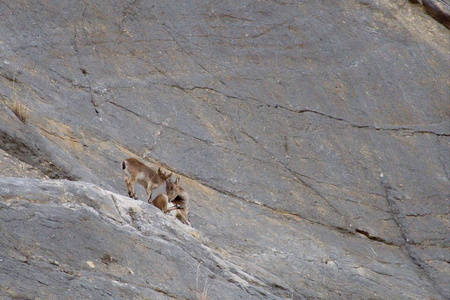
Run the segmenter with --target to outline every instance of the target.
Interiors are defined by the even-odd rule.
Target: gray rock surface
[[[169,220],[157,209],[149,204],[105,191],[91,184],[79,182],[14,178],[0,178],[0,219],[2,223],[0,246],[0,296],[15,299],[77,299],[86,298],[103,299],[107,298],[116,299],[195,299],[205,292],[213,299],[253,299],[280,298],[271,294],[265,284],[224,259],[215,251],[200,243],[201,235],[195,229],[185,228],[175,220]]]
[[[23,162],[15,157],[12,156],[0,149],[0,173],[1,177],[14,177],[31,178],[46,179],[50,179],[43,172],[37,169],[30,165]]]
[[[450,28],[450,2],[447,0],[409,0],[413,3],[417,3],[423,6],[426,12],[439,22],[443,24],[448,28]]]
[[[86,196],[75,192],[77,186],[89,194],[98,189],[92,185],[65,181],[29,181],[33,188],[23,189],[27,181],[2,179],[8,189],[2,188],[2,234],[17,226],[17,233],[3,247],[9,251],[4,260],[8,274],[20,274],[23,284],[11,277],[0,278],[1,293],[9,294],[7,287],[17,281],[10,297],[46,297],[56,290],[59,297],[69,288],[83,298],[83,287],[99,296],[122,298],[168,297],[195,299],[194,283],[185,278],[195,273],[200,259],[202,274],[215,274],[209,281],[211,299],[265,298],[324,299],[450,299],[449,204],[449,44],[448,30],[410,2],[381,0],[309,1],[163,1],[16,1],[0,1],[0,147],[20,163],[34,166],[49,177],[84,181],[114,193],[127,194],[119,162],[129,156],[139,156],[153,167],[163,166],[177,174],[192,197],[191,220],[201,239],[190,238],[188,229],[170,222],[161,229],[166,240],[158,259],[145,253],[145,265],[157,265],[149,271],[138,263],[146,249],[157,252],[152,245],[160,226],[166,218],[146,205],[139,226],[127,218],[127,231],[99,203],[113,203],[105,190],[86,203]],[[40,227],[43,236],[58,236],[58,245],[66,244],[71,226],[77,228],[72,238],[86,245],[79,257],[97,264],[104,252],[122,259],[114,272],[92,269],[85,263],[60,260],[70,247],[38,247],[28,240],[33,228],[27,219],[36,217],[43,224],[56,217],[59,228]],[[71,279],[59,279],[58,267],[47,263],[51,258],[83,274],[70,286]],[[30,264],[19,263],[20,243],[41,255]],[[14,98],[31,109],[24,123],[9,108]],[[64,207],[64,190],[69,188],[73,203],[84,203],[92,209]],[[25,275],[31,270],[43,273],[42,282],[57,280],[53,287]],[[131,278],[123,268],[125,261],[141,267]],[[227,267],[220,274],[210,257],[221,257]],[[120,244],[113,254],[106,251],[114,242]],[[99,244],[103,230],[110,240]],[[2,176],[19,176],[7,171]]]

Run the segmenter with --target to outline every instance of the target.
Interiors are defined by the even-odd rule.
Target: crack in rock
[[[440,295],[444,296],[445,294],[441,287],[436,284],[432,278],[428,269],[428,265],[419,256],[415,254],[413,248],[414,244],[410,240],[408,231],[406,226],[403,221],[406,217],[397,204],[396,201],[401,201],[402,197],[400,192],[391,185],[385,175],[381,177],[382,184],[386,191],[386,199],[393,219],[396,224],[400,230],[401,236],[404,241],[404,245],[407,253],[413,263],[417,266],[421,273],[426,277],[428,281],[433,287]]]
[[[365,129],[369,129],[377,131],[397,132],[401,132],[410,133],[411,135],[418,134],[429,134],[446,137],[450,136],[450,133],[440,133],[429,130],[416,130],[412,128],[401,126],[394,126],[382,127],[371,125],[365,125],[355,124],[345,119],[326,114],[325,113],[309,109],[294,110],[280,105],[273,105],[265,103],[260,100],[256,100],[265,104],[257,106],[259,107],[266,106],[270,108],[287,110],[293,113],[303,114],[306,113],[310,113],[322,116],[332,120],[343,122],[354,128]]]
[[[94,99],[92,86],[90,81],[89,74],[85,67],[83,66],[80,55],[78,45],[77,27],[75,27],[74,30],[74,38],[73,47],[76,54],[79,67],[79,69],[85,77],[88,84],[87,86],[89,90],[90,101],[94,107],[95,112],[98,117],[99,111],[97,107],[97,104]],[[86,8],[85,6],[83,14],[83,18],[84,20],[84,15]]]

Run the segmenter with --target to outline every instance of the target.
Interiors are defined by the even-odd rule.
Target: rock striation
[[[90,1],[0,1],[0,145],[1,249],[0,296],[12,298],[64,298],[93,296],[100,298],[198,299],[206,286],[209,299],[450,299],[449,265],[450,153],[448,29],[423,11],[420,6],[398,0],[290,1],[127,1],[105,0]],[[191,197],[191,229],[167,218],[154,207],[118,195],[127,195],[120,162],[129,156],[138,157],[154,169],[161,166],[178,176]],[[26,119],[13,109],[16,102],[29,108]],[[136,189],[140,198],[145,199],[144,189]]]
[[[224,258],[221,254],[205,245],[209,242],[196,230],[169,219],[154,207],[142,202],[103,190],[93,184],[56,180],[45,180],[9,177],[0,179],[0,215],[2,237],[0,243],[0,296],[12,299],[80,299],[84,298],[101,299],[201,299],[203,294],[213,299],[282,299],[270,293],[270,287]]]

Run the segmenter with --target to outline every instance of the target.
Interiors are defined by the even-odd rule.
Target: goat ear
[[[179,185],[180,180],[179,176],[175,181],[175,184],[178,185]]]
[[[167,175],[168,180],[172,175],[172,172],[170,172],[169,175]]]
[[[159,167],[158,170],[158,174],[162,174],[161,167]]]

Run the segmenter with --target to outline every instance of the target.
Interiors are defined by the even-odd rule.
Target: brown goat
[[[172,173],[166,174],[161,171],[160,167],[157,172],[156,172],[135,158],[126,158],[122,163],[122,169],[125,174],[125,181],[128,193],[129,196],[135,199],[138,199],[134,190],[134,183],[136,182],[144,187],[148,196],[148,200],[150,200],[152,195],[152,190],[153,190],[161,186],[168,179],[172,176]]]
[[[177,207],[181,207],[176,210],[176,218],[180,220],[183,223],[191,226],[188,216],[190,210],[189,195],[179,184],[180,180],[178,177],[174,182],[168,181],[166,183],[166,191],[169,203],[170,202]]]
[[[184,208],[180,205],[175,205],[171,202],[170,202],[168,197],[167,194],[163,193],[161,194],[160,194],[152,201],[153,205],[157,207],[162,211],[165,213],[168,213],[174,210]],[[151,199],[147,202],[151,203]]]

